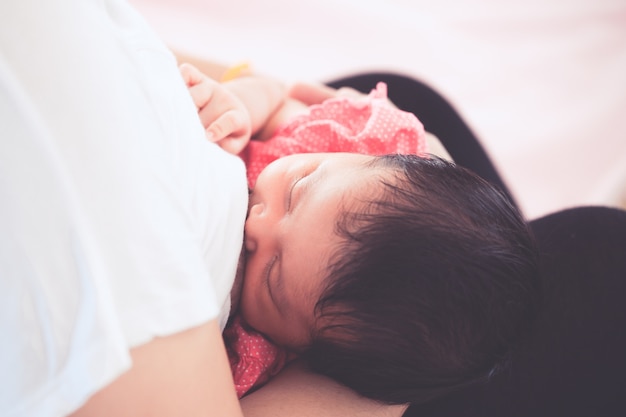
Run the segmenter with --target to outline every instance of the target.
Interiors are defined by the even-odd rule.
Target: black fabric
[[[555,417],[626,416],[626,211],[602,207],[579,207],[561,211],[530,222],[540,249],[544,296],[542,312],[526,344],[514,355],[508,370],[492,378],[488,383],[470,387],[451,396],[429,404],[410,406],[404,417]],[[467,167],[508,192],[492,163],[468,127],[443,97],[419,81],[396,74],[373,73],[344,78],[328,84],[335,87],[350,86],[366,93],[379,81],[387,82],[391,99],[401,108],[415,113],[428,130],[436,134],[458,164]]]
[[[528,343],[514,355],[509,371],[495,377],[487,384],[470,388],[432,404],[411,406],[404,416],[436,417],[452,416],[475,417],[602,416],[626,416],[626,211],[601,207],[581,207],[555,213],[531,222],[540,247],[544,290],[544,308]]]

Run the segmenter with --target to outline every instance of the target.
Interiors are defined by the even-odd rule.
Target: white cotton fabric
[[[130,367],[129,350],[158,336],[173,334],[217,317],[223,327],[230,307],[229,295],[241,247],[248,196],[243,163],[206,140],[194,106],[179,74],[173,56],[131,8],[121,1],[94,1],[7,0],[0,3],[0,336],[0,416],[63,416],[78,408],[95,392]]]

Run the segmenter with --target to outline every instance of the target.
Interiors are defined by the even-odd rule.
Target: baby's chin
[[[238,310],[244,281],[246,260],[245,247],[242,246],[242,248],[239,259],[236,273],[230,295],[231,297],[231,306],[230,315],[232,315]]]

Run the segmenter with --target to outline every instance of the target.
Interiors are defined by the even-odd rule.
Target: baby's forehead
[[[397,188],[400,182],[398,178],[397,168],[382,164],[370,165],[359,168],[363,171],[361,178],[347,190],[342,201],[346,209],[359,209],[357,210],[371,209],[377,202],[387,198],[390,190]]]
[[[384,211],[384,209],[393,199],[393,195],[400,182],[397,177],[395,171],[389,167],[383,167],[383,168],[368,172],[369,175],[364,176],[362,181],[347,190],[341,199],[337,207],[337,211],[335,231],[345,244],[346,232],[358,228],[360,223],[365,222],[371,222],[376,215]]]

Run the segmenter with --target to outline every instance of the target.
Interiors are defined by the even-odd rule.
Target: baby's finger
[[[288,93],[289,97],[302,102],[308,105],[319,104],[328,99],[337,96],[337,90],[322,84],[302,83],[297,83],[292,85]]]
[[[201,82],[205,77],[203,73],[194,66],[188,63],[184,63],[179,66],[179,70],[182,76],[185,83],[189,88]]]
[[[206,129],[209,140],[216,142],[230,136],[250,135],[251,128],[249,116],[244,112],[236,110],[230,110],[221,115]]]
[[[351,87],[340,87],[337,91],[337,96],[352,98],[357,99],[364,97],[367,95]]]
[[[224,139],[219,142],[219,146],[226,151],[234,155],[238,155],[245,147],[249,142],[249,138],[243,137],[237,137],[233,138],[229,137]]]
[[[213,84],[209,82],[204,82],[191,86],[188,90],[196,107],[200,109],[204,108],[211,99],[214,91]]]

